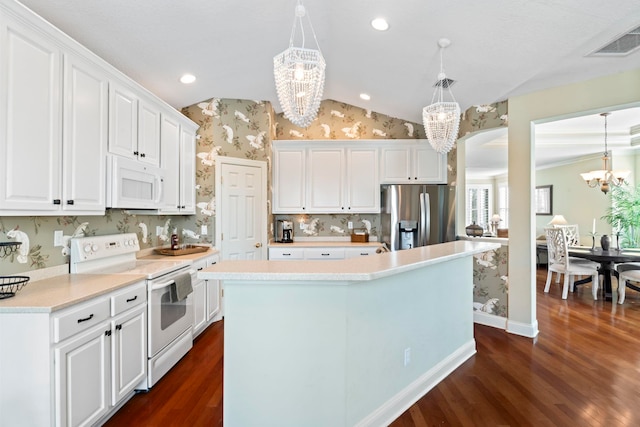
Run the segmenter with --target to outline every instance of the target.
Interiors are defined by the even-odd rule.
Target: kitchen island
[[[319,426],[386,425],[475,353],[472,309],[472,255],[499,247],[497,243],[457,241],[442,244],[354,259],[334,261],[223,261],[198,273],[202,279],[223,279],[225,292],[224,375],[224,424],[231,426]]]

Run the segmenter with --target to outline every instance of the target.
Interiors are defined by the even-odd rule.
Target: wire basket
[[[15,293],[24,287],[31,278],[27,276],[0,276],[0,300],[8,298],[15,296]]]

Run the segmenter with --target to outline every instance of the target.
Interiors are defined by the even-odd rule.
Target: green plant
[[[620,247],[640,247],[640,184],[635,187],[625,185],[618,187],[614,187],[611,192],[612,203],[607,212],[601,219],[605,220],[612,226],[613,230],[620,233]]]

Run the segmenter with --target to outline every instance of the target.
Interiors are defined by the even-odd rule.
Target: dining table
[[[570,256],[591,260],[600,264],[599,272],[603,277],[602,287],[604,291],[604,300],[608,301],[612,300],[612,287],[611,278],[613,274],[617,277],[617,272],[614,264],[630,262],[640,262],[640,250],[636,249],[623,249],[611,248],[608,250],[604,250],[600,247],[590,247],[580,246],[578,247],[569,247],[568,251]],[[575,284],[579,284],[589,282],[590,278],[580,281],[576,281]]]

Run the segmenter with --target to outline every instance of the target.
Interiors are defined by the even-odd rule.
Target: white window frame
[[[490,228],[490,220],[493,209],[493,186],[490,184],[467,184],[466,188],[465,203],[465,223],[468,225],[475,221],[476,224],[479,225],[489,232]],[[481,199],[479,210],[484,211],[484,214],[479,216],[480,219],[474,220],[472,217],[471,200],[473,190],[487,190],[487,199],[485,205],[482,206],[483,202]]]

